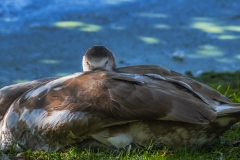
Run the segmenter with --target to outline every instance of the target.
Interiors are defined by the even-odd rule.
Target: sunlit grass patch
[[[190,28],[198,29],[204,32],[209,33],[222,34],[228,31],[240,32],[240,26],[232,25],[226,25],[222,22],[215,20],[217,19],[202,17],[196,17],[192,19],[192,23],[190,24]]]
[[[236,58],[239,59],[240,59],[240,55],[236,55]]]
[[[168,29],[172,28],[168,25],[164,24],[158,24],[154,25],[154,28],[159,29]]]
[[[161,42],[160,39],[152,37],[149,37],[142,36],[138,37],[139,39],[146,43],[151,44],[157,44]]]
[[[196,17],[192,19],[192,24],[189,26],[192,28],[201,30],[208,33],[223,33],[224,31],[224,27],[219,25],[214,19],[202,17]]]
[[[117,30],[124,30],[126,28],[123,26],[117,26],[119,25],[112,27],[112,29]]]
[[[200,58],[206,58],[206,56],[198,54],[186,54],[185,53],[186,57],[191,58],[197,58],[195,59]]]
[[[230,25],[232,26],[226,26],[225,29],[228,30],[238,32],[240,32],[240,25],[238,26],[234,26]]]
[[[222,33],[224,32],[224,28],[220,26],[217,26],[216,24],[209,22],[196,22],[192,24],[191,27],[197,29],[201,30],[205,32],[212,33]]]
[[[84,23],[83,22],[75,21],[59,21],[61,22],[56,22],[53,24],[57,27],[64,28],[70,28],[84,26]]]
[[[220,35],[216,38],[223,40],[232,40],[239,39],[240,37],[239,36],[231,35]]]
[[[54,26],[61,28],[72,29],[77,29],[84,32],[97,32],[101,30],[101,26],[94,24],[90,24],[78,21],[58,21],[60,22],[56,22],[55,21]]]
[[[155,13],[141,12],[143,13],[139,13],[139,16],[143,17],[156,18],[167,18],[168,16],[168,15],[160,13]]]
[[[209,57],[210,56],[222,56],[224,55],[220,48],[216,47],[218,46],[208,45],[202,45],[204,46],[199,46],[197,50],[197,54]]]
[[[100,30],[102,28],[100,26],[92,24],[88,24],[84,26],[78,29],[85,32],[96,32]]]
[[[225,63],[229,63],[229,64],[234,62],[235,60],[236,59],[228,58],[217,58],[216,61],[218,62]]]
[[[43,59],[38,61],[42,62],[40,63],[53,64],[57,64],[61,62],[60,60],[52,59]]]

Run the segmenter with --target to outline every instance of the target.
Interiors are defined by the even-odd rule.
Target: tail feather
[[[240,103],[231,103],[229,104],[223,104],[219,105],[216,107],[217,115],[218,116],[222,116],[230,114],[239,112],[240,114]]]

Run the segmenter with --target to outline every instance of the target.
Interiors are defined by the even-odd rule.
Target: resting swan
[[[149,65],[144,65],[132,66],[128,67],[116,68],[115,56],[110,50],[103,46],[93,46],[87,50],[83,58],[82,63],[83,71],[90,71],[96,68],[101,67],[113,71],[120,73],[126,73],[143,74],[154,78],[168,81],[173,83],[186,90],[186,88],[192,91],[200,96],[205,96],[205,101],[211,104],[211,99],[215,99],[219,101],[223,101],[228,103],[232,102],[224,96],[219,93],[208,86],[185,76],[181,74],[167,69],[159,66]],[[13,102],[17,98],[25,92],[32,88],[58,78],[44,78],[42,79],[36,80],[29,82],[21,83],[8,86],[4,87],[5,88],[0,89],[0,122],[9,107]]]
[[[78,73],[47,82],[26,92],[13,102],[0,125],[0,145],[1,150],[6,151],[14,144],[17,144],[15,149],[26,149],[55,151],[77,143],[98,146],[109,148],[118,149],[125,147],[131,144],[138,146],[147,146],[151,144],[157,147],[168,146],[173,148],[181,146],[186,147],[196,146],[200,147],[212,144],[215,139],[234,124],[240,120],[240,104],[233,103],[224,96],[207,86],[184,76],[178,73],[156,66],[138,66],[119,68],[114,67],[113,61],[108,57],[107,61],[97,61],[96,64],[87,57],[89,52],[101,49],[106,48],[102,46],[95,46],[86,52],[86,54],[83,59],[84,70],[90,70],[83,73]]]

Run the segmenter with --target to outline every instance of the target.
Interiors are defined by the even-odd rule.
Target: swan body
[[[6,151],[15,143],[18,150],[22,149],[20,148],[55,151],[74,144],[79,143],[92,139],[108,147],[118,149],[122,148],[132,143],[138,146],[149,146],[152,142],[155,147],[160,147],[166,145],[172,148],[182,146],[196,146],[200,147],[204,145],[212,144],[215,139],[240,119],[240,104],[227,103],[220,101],[212,100],[214,105],[208,104],[200,97],[189,91],[181,90],[175,85],[166,81],[143,75],[133,74],[124,74],[102,69],[71,75],[54,80],[32,89],[23,94],[13,102],[0,124],[2,133],[0,138],[1,150]]]

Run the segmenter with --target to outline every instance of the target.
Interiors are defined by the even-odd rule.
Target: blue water
[[[240,69],[240,0],[230,0],[226,1],[210,0],[101,0],[0,0],[0,87],[14,83],[46,77],[53,77],[67,75],[75,72],[82,71],[81,64],[81,59],[85,51],[93,45],[103,45],[109,48],[116,56],[118,66],[125,66],[143,64],[150,64],[159,65],[176,71],[182,73],[189,71],[196,75],[203,72],[212,71],[220,72],[223,71],[235,71]],[[79,26],[66,28],[54,26],[56,23],[70,21]]]

